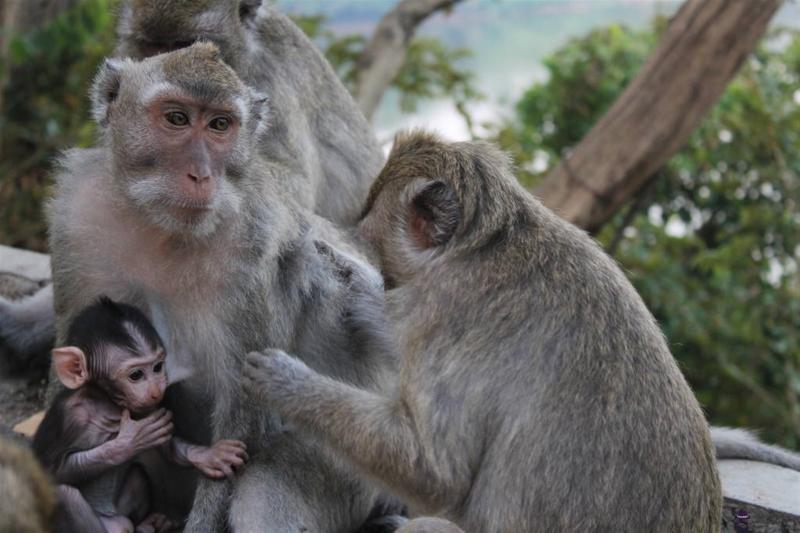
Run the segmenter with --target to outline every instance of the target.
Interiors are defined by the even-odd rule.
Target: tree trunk
[[[687,0],[671,21],[658,46],[636,77],[602,118],[533,192],[542,202],[564,218],[591,232],[595,232],[627,201],[655,176],[658,169],[679,150],[718,98],[756,44],[783,0]]]
[[[371,38],[365,47],[357,63],[358,72],[356,84],[355,99],[367,118],[371,119],[383,96],[402,66],[410,42],[418,26],[426,19],[437,11],[448,8],[463,0],[402,0],[380,20]]]

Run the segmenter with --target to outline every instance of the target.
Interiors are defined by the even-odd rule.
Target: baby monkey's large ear
[[[442,246],[450,240],[456,231],[460,218],[460,212],[456,195],[449,183],[439,180],[435,180],[412,185],[410,204],[409,232],[411,238],[416,245],[423,249],[427,249]]]
[[[85,355],[81,349],[71,346],[53,348],[52,353],[53,363],[58,378],[64,386],[70,389],[77,389],[84,385],[89,379],[89,375]]]

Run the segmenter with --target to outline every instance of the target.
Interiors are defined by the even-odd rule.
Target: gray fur
[[[270,121],[270,134],[263,137],[259,149],[266,158],[284,165],[289,188],[299,204],[334,222],[349,225],[354,223],[364,202],[370,184],[383,162],[383,156],[369,125],[338,77],[316,47],[291,20],[264,2],[246,1],[243,21],[237,15],[242,4],[239,0],[218,0],[168,3],[161,0],[129,0],[122,5],[118,30],[119,42],[116,56],[141,58],[156,50],[167,49],[200,39],[215,42],[221,49],[226,60],[247,84],[269,95],[273,112]],[[152,51],[143,41],[156,45]]]
[[[363,259],[359,263],[363,276],[346,275],[327,253],[321,253],[316,242],[322,240],[355,256],[340,231],[299,204],[285,182],[293,176],[280,162],[261,159],[253,149],[259,114],[251,110],[261,104],[248,92],[232,91],[231,97],[249,109],[219,187],[218,211],[199,226],[177,225],[166,211],[159,213],[159,187],[168,185],[156,160],[146,157],[161,148],[151,145],[139,98],[151,88],[172,80],[166,71],[196,69],[200,60],[213,67],[206,45],[199,45],[138,63],[127,61],[118,70],[120,90],[108,107],[108,125],[98,148],[66,152],[56,179],[56,194],[49,206],[53,272],[59,339],[74,313],[101,294],[147,309],[168,348],[168,375],[182,377],[169,399],[178,434],[199,442],[209,442],[211,437],[244,440],[251,458],[246,470],[233,483],[200,480],[186,531],[221,531],[228,521],[235,531],[349,531],[363,523],[378,499],[378,491],[355,476],[345,464],[256,405],[240,389],[241,366],[245,352],[273,345],[295,352],[320,373],[376,391],[393,367],[393,356],[365,350],[358,339],[363,336],[349,318],[351,309],[363,293],[380,299],[381,287],[371,283],[358,288],[359,280],[380,279]],[[141,203],[143,189],[153,196],[151,206]]]
[[[734,459],[744,459],[769,463],[800,471],[800,455],[789,451],[778,446],[769,445],[759,441],[757,436],[751,431],[739,428],[711,427],[711,436],[716,448],[717,458]]]
[[[399,140],[371,191],[369,209],[359,229],[380,250],[383,274],[397,286],[387,293],[387,310],[402,357],[400,377],[392,394],[378,394],[323,376],[279,349],[247,355],[246,379],[282,416],[324,439],[332,448],[409,503],[413,512],[441,516],[472,533],[536,531],[583,531],[719,532],[722,500],[711,441],[704,415],[676,364],[655,321],[619,268],[586,234],[552,214],[515,181],[506,157],[486,143],[444,143],[433,136],[414,134]],[[427,185],[437,180],[444,182],[452,195]]]
[[[444,519],[427,517],[422,517],[410,521],[398,529],[396,533],[464,533],[464,531],[454,524]]]
[[[5,358],[4,364],[9,363],[13,366],[36,367],[46,364],[48,354],[54,339],[54,331],[55,317],[53,309],[53,286],[48,284],[38,291],[15,300],[5,298],[0,295],[0,345],[4,346]]]

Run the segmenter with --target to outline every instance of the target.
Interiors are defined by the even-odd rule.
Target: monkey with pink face
[[[59,531],[104,532],[129,531],[168,531],[173,525],[164,515],[151,512],[147,478],[142,467],[135,463],[137,456],[146,450],[158,448],[174,463],[194,467],[212,480],[231,477],[236,469],[245,463],[247,456],[245,444],[234,440],[221,440],[210,447],[191,444],[173,435],[172,414],[160,406],[168,383],[165,364],[166,353],[159,335],[144,314],[136,308],[101,297],[98,301],[81,311],[69,325],[66,346],[56,347],[52,353],[54,370],[66,389],[57,395],[34,437],[33,446],[36,455],[61,485],[58,490],[63,512],[57,519]]]

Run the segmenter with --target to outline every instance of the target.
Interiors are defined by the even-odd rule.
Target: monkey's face
[[[243,197],[240,180],[245,171],[261,119],[263,101],[242,84],[230,68],[222,62],[215,46],[205,43],[136,63],[132,62],[107,62],[95,85],[95,116],[101,113],[100,124],[105,118],[113,155],[114,179],[122,195],[154,225],[170,233],[202,238],[212,235],[218,228],[237,213]]]
[[[116,366],[112,366],[106,390],[111,396],[115,403],[137,415],[145,415],[155,410],[161,404],[168,383],[165,364],[165,353],[162,347],[152,350],[142,345],[136,354],[131,355],[129,351],[120,347],[109,347],[107,355],[110,361],[116,362]]]

